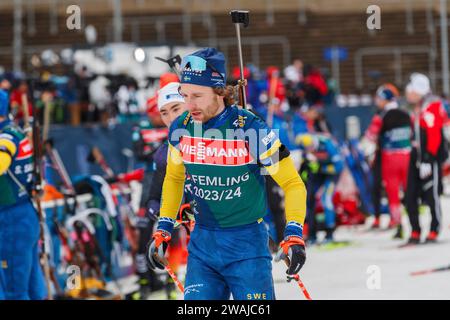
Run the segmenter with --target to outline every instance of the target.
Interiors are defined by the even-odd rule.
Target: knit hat
[[[181,66],[182,71],[181,76],[181,83],[193,84],[210,87],[225,87],[226,77],[226,68],[224,54],[214,48],[205,48],[184,57]]]
[[[419,73],[413,73],[410,77],[410,81],[406,87],[406,92],[415,92],[421,96],[424,96],[431,92],[430,82],[427,76],[423,74]]]
[[[178,76],[176,74],[169,72],[162,74],[159,79],[159,87],[160,89],[172,82],[179,82]]]
[[[180,85],[180,83],[176,82],[172,82],[166,85],[158,91],[158,104],[157,102],[158,110],[160,111],[162,107],[170,103],[176,102],[185,103],[184,98],[180,95],[178,90]]]
[[[377,89],[376,96],[384,100],[391,101],[395,98],[399,96],[399,93],[397,89],[394,85],[388,83],[381,86]]]

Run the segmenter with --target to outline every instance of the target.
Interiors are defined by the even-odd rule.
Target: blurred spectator
[[[46,86],[42,91],[39,97],[36,101],[36,106],[38,110],[38,114],[40,119],[40,123],[44,123],[44,121],[49,121],[49,124],[55,123],[62,124],[67,122],[68,114],[67,106],[64,100],[59,96],[57,91],[53,83]],[[45,119],[45,115],[46,109],[44,108],[48,108],[48,119]]]
[[[267,84],[268,104],[271,104],[279,106],[285,101],[286,97],[286,92],[285,87],[283,83],[283,79],[280,76],[280,71],[277,67],[273,66],[269,66],[266,70],[267,78]]]
[[[119,122],[126,122],[133,121],[135,122],[139,120],[140,116],[139,112],[139,108],[136,91],[137,85],[133,79],[128,79],[125,84],[121,85],[118,91],[115,96],[115,101],[116,99],[119,115]]]
[[[249,96],[247,96],[247,99],[250,104],[255,110],[259,110],[263,107],[263,103],[261,100],[261,95],[266,89],[266,83],[264,75],[258,67],[252,64],[248,64],[248,68],[250,72],[249,79],[247,85]]]
[[[50,81],[55,85],[56,91],[56,95],[64,102],[66,115],[65,120],[67,120],[68,115],[70,119],[70,124],[75,126],[80,124],[80,115],[79,94],[76,85],[76,80],[74,74],[69,72],[68,74],[63,76],[53,75],[50,77]]]
[[[32,99],[29,92],[29,88],[26,80],[20,80],[18,85],[11,93],[10,100],[11,112],[13,115],[15,120],[18,124],[22,126],[27,119],[24,118],[28,116],[31,117],[33,113]],[[28,106],[28,112],[25,112],[25,106]]]
[[[304,84],[305,98],[306,102],[309,106],[318,105],[322,105],[324,96],[327,94],[328,90],[326,83],[319,69],[315,68],[311,66],[305,66],[305,77]]]
[[[80,113],[81,121],[85,122],[90,120],[89,109],[89,104],[90,100],[89,93],[89,83],[92,81],[93,77],[92,73],[88,70],[86,66],[77,66],[76,64],[75,69],[76,88],[77,88],[80,106]]]
[[[303,111],[303,114],[307,122],[308,131],[316,133],[321,133],[327,135],[331,135],[331,128],[325,116],[324,109],[322,106],[315,105],[317,106],[305,107]]]
[[[3,79],[0,75],[0,89],[3,90],[9,91],[11,87],[11,86],[10,82],[6,79]]]
[[[106,87],[111,83],[106,77],[102,76],[98,76],[90,83],[89,87],[89,91],[90,103],[91,109],[97,110],[99,114],[100,119],[103,124],[105,124],[107,120],[109,114],[111,114],[110,106],[111,102],[111,97],[110,93]]]
[[[330,74],[329,69],[322,69],[322,74],[325,80],[325,81],[327,88],[327,92],[325,96],[323,98],[323,102],[325,106],[335,106],[336,102],[336,97],[340,94],[339,90],[338,83]]]
[[[296,87],[302,82],[303,82],[303,64],[302,60],[297,58],[293,60],[292,64],[288,66],[284,69],[284,76],[287,81],[292,83],[293,86]]]
[[[239,66],[235,66],[232,71],[232,77],[233,81],[237,84],[237,82],[240,78],[240,68]],[[244,67],[243,71],[245,80],[250,78],[250,70],[248,67]]]

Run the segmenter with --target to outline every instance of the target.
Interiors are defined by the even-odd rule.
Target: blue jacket
[[[327,136],[321,134],[317,134],[318,144],[316,148],[311,152],[315,157],[320,165],[320,172],[326,174],[340,174],[344,167],[344,163],[343,158],[340,152],[339,147],[333,140],[333,139]]]
[[[33,172],[34,168],[33,161],[33,148],[31,143],[26,135],[21,128],[17,126],[10,121],[7,120],[0,123],[0,139],[5,139],[14,143],[16,147],[17,151],[12,157],[12,162],[8,172],[0,176],[0,210],[5,207],[10,206],[23,201],[29,200],[29,192],[31,191],[33,180]]]

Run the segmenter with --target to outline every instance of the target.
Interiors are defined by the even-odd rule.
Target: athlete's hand
[[[158,230],[153,235],[152,239],[148,245],[147,255],[147,259],[150,267],[154,270],[158,268],[163,270],[165,268],[164,263],[166,249],[167,251],[168,244],[171,238],[171,234],[166,231]]]
[[[432,174],[432,167],[430,163],[421,163],[419,167],[419,175],[421,179],[424,179],[428,177]]]
[[[281,242],[280,246],[282,251],[283,259],[287,260],[288,268],[286,272],[289,275],[294,275],[298,273],[303,266],[306,260],[306,254],[304,240],[297,236],[288,236],[285,240]]]

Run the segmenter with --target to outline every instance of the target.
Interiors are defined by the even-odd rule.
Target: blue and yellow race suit
[[[296,170],[287,148],[283,146],[275,132],[268,128],[264,122],[252,113],[234,106],[227,106],[221,113],[204,123],[195,122],[187,111],[172,124],[169,133],[169,147],[166,174],[163,186],[162,199],[158,229],[171,232],[183,195],[183,187],[187,175],[190,180],[192,196],[197,204],[195,217],[196,223],[188,248],[189,254],[185,290],[185,299],[228,299],[231,293],[235,299],[275,299],[271,271],[271,257],[268,246],[268,232],[261,219],[267,214],[267,204],[265,188],[265,175],[269,174],[281,187],[285,192],[286,222],[285,236],[301,236],[306,212],[306,189]]]

